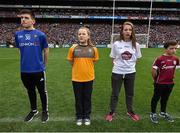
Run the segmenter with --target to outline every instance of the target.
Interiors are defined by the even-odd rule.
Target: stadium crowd
[[[75,23],[65,23],[59,22],[61,23],[37,23],[36,28],[41,30],[47,34],[48,42],[54,44],[56,44],[60,46],[65,45],[71,45],[72,43],[76,43],[77,40],[76,35],[73,34],[78,31],[76,30],[83,24]],[[149,47],[156,47],[156,45],[161,44],[166,40],[169,39],[175,39],[179,41],[180,41],[180,35],[179,37],[180,31],[180,26],[178,25],[163,25],[158,23],[150,26],[150,36]],[[84,25],[88,27],[89,27],[92,33],[92,40],[93,40],[95,44],[110,44],[111,39],[112,25],[107,23],[88,23]],[[19,25],[15,23],[1,23],[0,26],[0,43],[13,43],[14,41],[14,32],[19,29]],[[147,34],[148,30],[148,25],[145,25],[135,24],[135,29],[137,34]],[[119,24],[115,24],[114,31],[114,33],[118,34],[120,28]]]
[[[35,12],[36,16],[42,15],[43,16],[48,15],[57,16],[55,15],[69,16],[73,15],[86,16],[112,16],[112,10],[103,10],[95,9],[91,10],[79,9],[37,9],[33,12]],[[116,10],[115,12],[115,16],[120,16],[137,17],[149,17],[149,11],[141,10],[125,10],[127,11],[121,10]],[[177,17],[177,18],[179,17],[179,13],[175,11],[173,13],[171,12],[157,11],[153,11],[152,13],[152,17]],[[14,9],[15,10],[8,10],[6,11],[0,10],[0,16],[3,17],[16,17],[18,12],[18,11]]]
[[[72,10],[74,9],[64,10],[66,11],[62,10],[56,10],[58,9],[50,10],[46,9],[45,11],[40,11],[42,12],[38,11],[35,13],[38,15],[74,15],[87,16],[85,15],[92,16],[112,16],[112,10],[82,10],[82,9],[80,10],[76,9]],[[120,10],[116,10],[115,12],[115,16],[124,16],[141,17],[149,17],[149,11],[144,11],[132,10],[126,11]],[[179,13],[175,11],[175,12],[171,13],[173,12],[159,12],[161,11],[155,12],[156,11],[152,12],[152,17],[163,17],[161,16],[168,17],[179,17]]]
[[[52,22],[49,18],[49,21],[38,23],[35,28],[42,30],[47,34],[49,43],[57,44],[61,46],[67,44],[69,45],[73,43],[77,40],[74,34],[80,26],[84,25],[90,28],[92,34],[92,38],[95,44],[110,44],[111,40],[112,27],[111,23],[103,22],[103,20],[100,22],[88,22],[84,24],[81,21],[77,22],[65,22],[65,19],[58,22]],[[180,25],[176,25],[170,24],[166,25],[164,24],[159,23],[151,25],[150,30],[150,36],[149,47],[153,47],[159,44],[161,44],[167,39],[173,39],[180,40]],[[112,10],[107,10],[91,9],[87,10],[83,9],[45,9],[34,9],[36,16],[40,18],[47,15],[51,15],[56,18],[56,15],[63,16],[79,15],[80,16],[112,16]],[[14,42],[13,37],[14,32],[20,27],[17,23],[13,22],[10,23],[5,21],[0,21],[0,43],[10,43],[10,44]],[[148,18],[149,16],[149,11],[133,10],[126,11],[120,10],[116,10],[115,16],[136,17],[141,17]],[[175,11],[173,12],[156,11],[152,11],[152,17],[166,18],[170,17],[171,18],[179,17],[179,13]],[[15,9],[0,9],[0,18],[17,18],[18,9],[14,8]],[[142,22],[138,22],[135,26],[136,34],[148,34],[148,24],[139,24]],[[119,24],[115,24],[114,31],[115,34],[118,34],[120,29]]]

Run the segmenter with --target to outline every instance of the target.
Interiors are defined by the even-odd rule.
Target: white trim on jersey
[[[45,111],[48,111],[48,95],[46,83],[46,73],[47,72],[43,71],[44,75],[44,77],[45,81],[44,79],[45,92],[47,99],[47,104],[46,108],[47,110]]]
[[[157,70],[159,68],[157,66],[153,66],[151,67]]]
[[[178,65],[177,64],[176,69],[179,69],[180,67],[180,65]]]

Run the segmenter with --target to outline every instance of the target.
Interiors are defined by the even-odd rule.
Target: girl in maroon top
[[[174,77],[175,69],[179,67],[179,59],[175,56],[174,55],[176,52],[178,46],[178,42],[176,41],[169,41],[164,44],[165,51],[164,54],[157,58],[156,59],[153,64],[152,69],[152,76],[154,80],[154,93],[151,102],[151,109],[150,118],[153,123],[158,123],[158,117],[157,119],[156,109],[158,101],[160,100],[161,107],[161,111],[159,114],[159,116],[170,122],[174,122],[174,119],[166,112],[166,108],[167,102],[174,85],[173,79]]]

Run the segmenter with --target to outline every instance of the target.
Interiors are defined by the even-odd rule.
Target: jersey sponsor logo
[[[125,52],[121,54],[122,59],[125,60],[130,60],[132,56],[132,55],[129,51],[125,51]]]
[[[93,47],[86,46],[88,47],[77,46],[74,50],[74,54],[73,52],[74,58],[94,58],[94,54],[95,55]]]
[[[23,38],[23,40],[20,40],[19,46],[21,47],[28,46],[40,46],[40,43],[37,39],[38,36],[35,34],[34,36],[33,34],[31,38],[31,34],[26,34],[23,36],[24,35],[19,35],[18,37],[19,39]],[[34,42],[30,42],[32,40],[33,41],[32,38],[36,38],[34,40]]]
[[[21,47],[26,46],[34,46],[34,43],[29,42],[27,43],[19,43],[20,48]]]
[[[166,66],[166,64],[162,66],[162,69],[172,69],[176,67],[174,66]]]

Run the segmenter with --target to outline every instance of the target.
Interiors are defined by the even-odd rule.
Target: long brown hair
[[[85,29],[86,30],[89,37],[88,41],[87,39],[87,44],[91,46],[96,46],[92,43],[91,38],[91,33],[89,29],[89,28],[82,26],[84,27],[80,27],[78,31],[81,29]]]
[[[123,34],[123,30],[125,25],[128,25],[132,27],[132,33],[130,38],[132,42],[132,46],[136,49],[136,41],[137,43],[136,39],[134,27],[133,23],[132,23],[128,21],[127,21],[125,22],[124,22],[121,28],[120,33],[120,40],[124,40]]]

